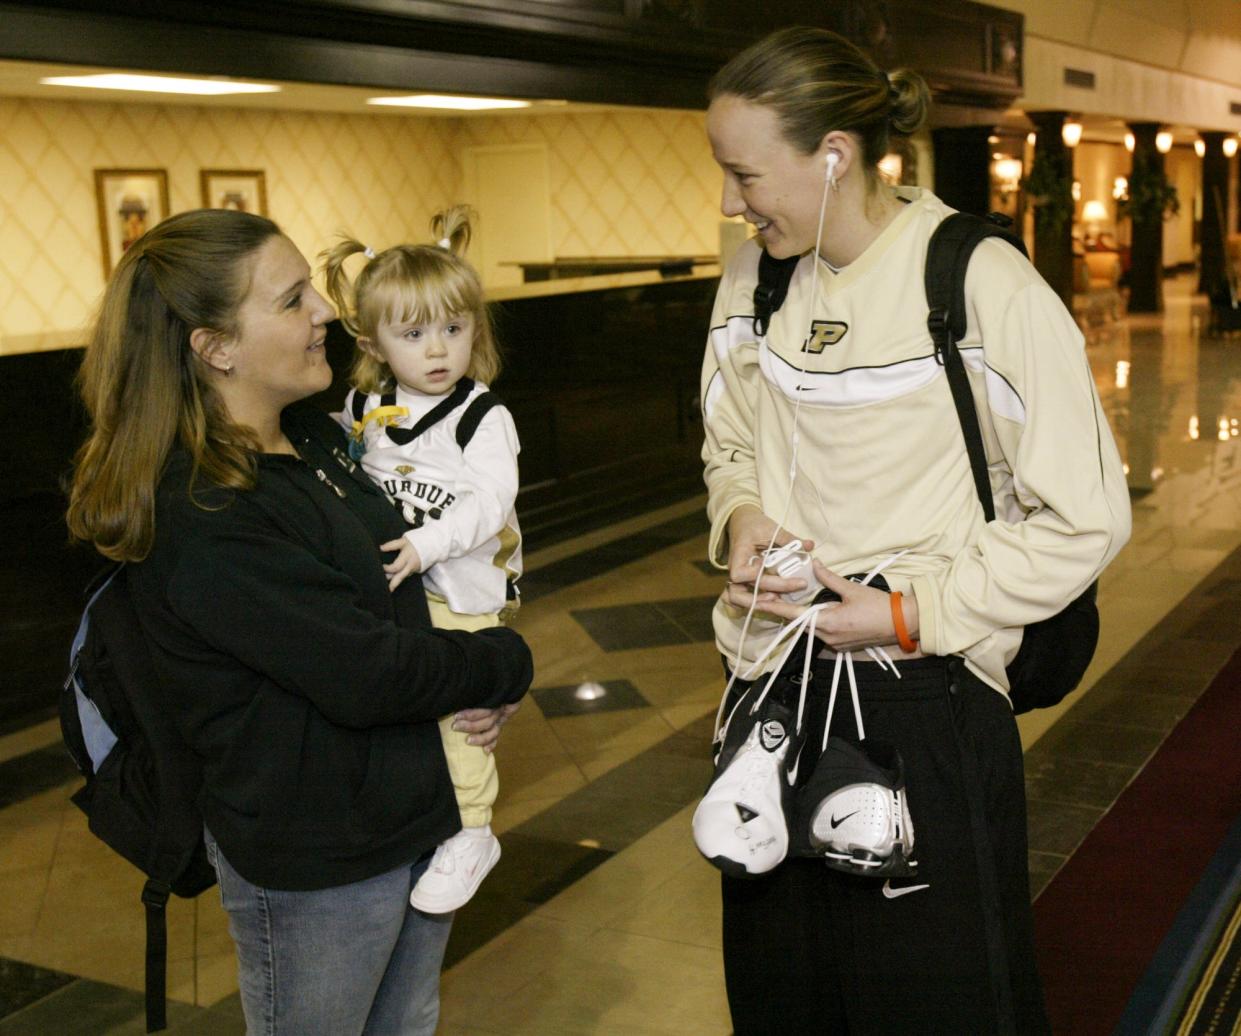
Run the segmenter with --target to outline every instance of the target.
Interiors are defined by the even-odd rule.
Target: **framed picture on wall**
[[[204,208],[222,208],[248,212],[263,216],[267,216],[267,201],[264,172],[260,170],[239,170],[203,169],[200,173],[202,204]]]
[[[169,215],[167,173],[162,169],[105,169],[94,169],[104,275],[106,280],[126,249],[143,234]]]

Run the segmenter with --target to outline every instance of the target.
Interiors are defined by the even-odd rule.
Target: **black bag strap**
[[[188,873],[196,851],[186,827],[188,823],[196,833],[202,828],[199,816],[182,816],[176,789],[186,792],[201,778],[196,762],[190,763],[188,754],[183,765],[174,769],[168,761],[156,756],[155,763],[158,773],[160,830],[143,869],[149,875],[141,894],[146,921],[145,993],[147,1032],[155,1032],[166,1028],[167,902],[175,885],[181,895],[194,895],[210,884],[210,878]],[[128,568],[119,566],[108,583],[109,596],[106,608],[98,608],[94,620],[99,621],[110,644],[127,643],[126,652],[109,656],[136,721],[156,737],[175,736],[154,690],[154,683],[158,680],[128,583]],[[122,638],[121,628],[131,631]]]
[[[1024,242],[1006,229],[1011,220],[997,213],[984,219],[971,214],[957,212],[947,217],[938,227],[930,240],[925,269],[925,289],[928,307],[928,328],[934,345],[936,361],[944,366],[962,430],[978,497],[988,523],[996,517],[977,410],[957,344],[967,330],[968,312],[965,297],[965,282],[969,261],[977,244],[989,237],[998,237],[1027,255]]]
[[[772,315],[780,308],[785,300],[794,270],[801,258],[800,254],[783,259],[775,259],[764,249],[759,257],[758,280],[753,295],[754,314],[753,329],[756,334],[765,336]]]
[[[457,425],[455,436],[458,447],[464,450],[472,439],[483,419],[492,408],[503,405],[501,398],[491,391],[485,391],[470,402]]]
[[[145,992],[146,1032],[151,1033],[166,1029],[167,904],[171,890],[170,883],[152,878],[144,884],[141,898],[145,909],[146,927]]]
[[[354,389],[351,395],[351,410],[355,422],[362,422],[365,416],[365,405],[368,397],[367,394],[358,389]]]
[[[428,429],[443,419],[466,400],[474,387],[473,379],[464,377],[459,380],[450,393],[422,417],[413,427],[408,429],[390,425],[386,429],[387,437],[398,445],[407,445]],[[395,405],[395,393],[391,393],[391,404],[384,396],[384,405]]]

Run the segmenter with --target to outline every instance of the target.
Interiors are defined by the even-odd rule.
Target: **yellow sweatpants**
[[[490,823],[493,805],[498,794],[498,777],[494,756],[481,748],[467,743],[468,734],[452,729],[453,715],[441,719],[439,724],[449,772],[452,779],[463,827],[480,827]],[[473,615],[454,613],[437,595],[428,594],[428,602],[433,625],[438,628],[475,631],[500,625],[499,615],[493,614]]]

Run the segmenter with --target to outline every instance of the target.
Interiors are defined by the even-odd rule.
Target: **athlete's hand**
[[[417,551],[407,539],[401,538],[380,545],[381,551],[397,551],[397,557],[383,565],[384,571],[388,578],[389,590],[393,591],[410,575],[422,571],[422,563]]]
[[[760,575],[762,552],[770,545],[781,546],[799,539],[786,530],[778,528],[776,522],[755,506],[746,504],[737,508],[729,518],[729,582],[725,591],[725,599],[735,606],[748,608],[757,587],[759,604],[765,611],[767,602],[780,600],[779,594],[804,589],[806,584],[803,579],[785,579],[768,572]],[[808,551],[813,549],[813,541],[801,539],[802,548]]]
[[[898,643],[892,616],[890,595],[886,591],[854,582],[838,575],[816,560],[814,566],[816,576],[825,587],[840,596],[840,601],[826,604],[816,617],[816,636],[835,651],[854,651],[873,646],[889,647]],[[902,606],[906,627],[911,639],[918,640],[919,615],[916,597],[912,594],[903,594]],[[763,606],[765,611],[787,619],[795,619],[806,610],[805,605],[796,605],[778,600]]]
[[[495,709],[476,708],[459,711],[454,715],[453,730],[468,732],[467,742],[472,745],[482,747],[487,754],[492,752],[499,737],[501,727],[520,707],[521,702],[501,706]]]

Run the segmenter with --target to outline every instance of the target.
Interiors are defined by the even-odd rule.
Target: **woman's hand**
[[[805,581],[801,579],[783,579],[771,573],[760,574],[762,552],[770,545],[781,546],[799,539],[784,529],[777,530],[777,523],[754,505],[741,505],[729,517],[729,582],[725,592],[726,599],[733,605],[748,608],[757,585],[759,605],[766,611],[768,602],[780,600],[779,594],[805,589]],[[813,541],[801,540],[802,548],[808,551],[814,547]]]
[[[488,753],[492,752],[500,735],[500,728],[520,707],[521,702],[501,706],[495,709],[478,708],[461,710],[455,714],[452,726],[454,730],[468,733],[467,743],[483,748]]]
[[[390,592],[395,590],[408,576],[422,570],[422,563],[417,551],[409,541],[403,537],[380,545],[380,551],[397,551],[397,557],[383,565],[384,571],[388,578]]]
[[[826,604],[816,617],[816,636],[835,651],[855,651],[868,647],[897,645],[897,638],[892,616],[890,595],[886,591],[854,582],[832,572],[816,560],[814,566],[816,576],[823,585],[840,596],[841,601]],[[789,603],[773,595],[761,594],[759,600],[763,611],[790,620],[795,619],[807,609],[805,605]],[[907,630],[912,640],[918,640],[919,622],[917,601],[913,594],[902,595],[902,606]],[[751,599],[750,593],[738,587],[729,587],[738,591],[737,606],[748,607]]]

